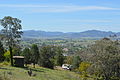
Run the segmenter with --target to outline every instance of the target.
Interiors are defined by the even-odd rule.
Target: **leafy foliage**
[[[10,51],[7,51],[4,53],[5,61],[8,61],[9,63],[10,59]]]
[[[31,48],[31,60],[33,63],[35,68],[35,64],[38,62],[39,56],[39,50],[37,45],[35,44],[33,44]]]
[[[73,69],[75,69],[79,68],[79,64],[82,62],[79,56],[74,56],[73,59],[72,63]]]
[[[47,67],[48,68],[52,68],[56,65],[57,66],[61,66],[63,64],[64,60],[64,56],[63,56],[61,47],[51,46],[45,46],[41,48],[40,53],[40,57],[39,62],[38,62],[40,66]]]
[[[73,56],[66,56],[65,59],[65,63],[68,64],[72,64],[73,60]]]
[[[24,60],[25,64],[28,65],[26,64],[31,63],[31,55],[32,55],[29,48],[25,48],[22,52],[22,54],[20,55],[24,56],[25,59]]]
[[[65,62],[64,61],[63,51],[61,47],[55,47],[54,52],[55,50],[54,63],[57,67],[58,66],[63,66],[61,65]]]
[[[2,33],[4,34],[6,42],[7,42],[7,45],[12,46],[19,41],[19,38],[21,38],[22,31],[18,31],[22,29],[22,27],[20,23],[21,23],[21,20],[17,19],[18,18],[13,18],[9,16],[7,16],[2,19],[0,21],[1,27],[2,25],[4,29],[2,29]]]
[[[8,45],[10,51],[11,59],[11,64],[13,67],[13,58],[12,60],[13,56],[12,49],[14,45],[18,43],[21,37],[22,31],[20,31],[22,28],[21,23],[20,25],[21,22],[22,21],[16,18],[13,18],[9,16],[7,16],[2,19],[0,21],[1,26],[3,26],[2,33],[4,35],[4,39],[6,43],[6,45]]]
[[[82,72],[86,72],[88,68],[89,68],[91,64],[87,62],[81,62],[79,66],[79,71]]]
[[[38,64],[41,66],[49,68],[53,68],[54,64],[53,59],[54,52],[53,54],[53,48],[52,48],[49,46],[44,46],[46,47],[42,47],[40,51],[40,58]]]
[[[109,39],[104,39],[102,40],[96,41],[96,43],[88,48],[86,52],[85,50],[85,52],[90,55],[85,57],[87,58],[86,59],[87,61],[92,63],[89,69],[88,70],[90,74],[94,74],[98,77],[102,76],[105,80],[111,80],[112,77],[115,77],[120,78],[120,69],[119,71],[120,67],[120,45],[118,41],[112,41]]]

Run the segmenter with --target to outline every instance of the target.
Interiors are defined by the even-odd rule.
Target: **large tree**
[[[61,65],[65,62],[64,61],[63,51],[61,47],[55,47],[54,51],[55,55],[54,56],[54,64],[57,66],[63,66]]]
[[[14,45],[18,43],[21,37],[22,31],[20,31],[22,28],[21,24],[21,20],[20,20],[16,18],[14,18],[10,16],[7,16],[2,19],[0,21],[1,26],[3,26],[2,33],[3,34],[5,38],[4,39],[6,43],[9,48],[11,57],[11,64],[13,67],[13,56],[12,49],[14,46]]]
[[[90,48],[88,50],[88,54],[93,56],[86,56],[89,57],[88,60],[88,61],[92,63],[91,67],[88,69],[91,74],[95,74],[97,77],[101,76],[105,79],[103,80],[113,80],[114,77],[114,79],[115,80],[115,77],[116,78],[120,78],[120,45],[119,41],[110,41],[112,40],[105,38],[107,39],[103,38],[105,39],[97,41],[96,42],[94,45],[90,46]],[[118,79],[116,79],[116,80],[120,80]]]
[[[22,52],[22,54],[21,55],[25,57],[25,61],[24,59],[26,65],[26,67],[28,63],[31,63],[31,58],[32,56],[29,48],[25,48]]]
[[[54,64],[54,58],[53,60],[54,56],[54,47],[52,46],[45,46],[41,48],[40,53],[40,58],[38,62],[39,65],[43,67],[50,68],[54,69],[53,68]]]
[[[61,66],[62,65],[64,61],[64,57],[62,53],[63,53],[63,51],[61,47],[57,46],[52,46],[48,45],[50,46],[45,46],[41,47],[40,54],[40,58],[38,62],[38,63],[40,66],[53,69],[54,66]]]
[[[39,55],[39,50],[37,45],[35,44],[33,44],[31,48],[31,56],[32,54],[31,59],[32,63],[33,62],[34,67],[35,69],[35,65],[38,61]]]

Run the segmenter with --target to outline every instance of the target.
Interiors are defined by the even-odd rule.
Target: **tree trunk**
[[[35,63],[33,63],[33,67],[35,68]]]
[[[25,63],[26,68],[27,67],[27,63]]]
[[[15,66],[13,64],[13,57],[12,48],[13,47],[9,46],[10,53],[11,65],[11,66]]]

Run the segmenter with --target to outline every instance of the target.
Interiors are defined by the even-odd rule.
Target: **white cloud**
[[[101,20],[96,19],[94,20],[92,19],[88,20],[90,19],[85,20],[81,20],[77,19],[73,20],[75,19],[66,19],[60,20],[59,18],[58,22],[67,22],[65,23],[69,22],[73,23],[71,22],[78,23],[110,23],[114,21],[110,20],[103,20],[105,19]]]
[[[120,10],[120,8],[105,7],[101,6],[83,6],[69,5],[65,6],[67,5],[37,5],[33,4],[35,5],[25,4],[15,4],[17,5],[13,4],[0,4],[0,8],[1,7],[7,8],[5,7],[10,8],[10,7],[15,8],[19,8],[17,9],[21,8],[20,9],[22,8],[27,10],[28,8],[29,10],[29,11],[37,13],[44,12],[71,12],[85,10]]]
[[[45,7],[50,7],[46,5],[36,5],[24,4],[0,4],[0,7],[10,7],[23,8],[32,8]]]

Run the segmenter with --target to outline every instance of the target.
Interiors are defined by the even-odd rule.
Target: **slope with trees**
[[[87,64],[91,64],[86,70],[86,71],[89,75],[92,74],[90,75],[95,75],[97,80],[99,80],[101,78],[105,80],[119,80],[120,78],[120,42],[116,40],[117,41],[113,41],[108,38],[104,38],[104,39],[96,41],[94,45],[91,46],[85,50],[79,53],[79,54],[84,62],[87,62]],[[80,65],[84,65],[86,64],[82,64]]]

